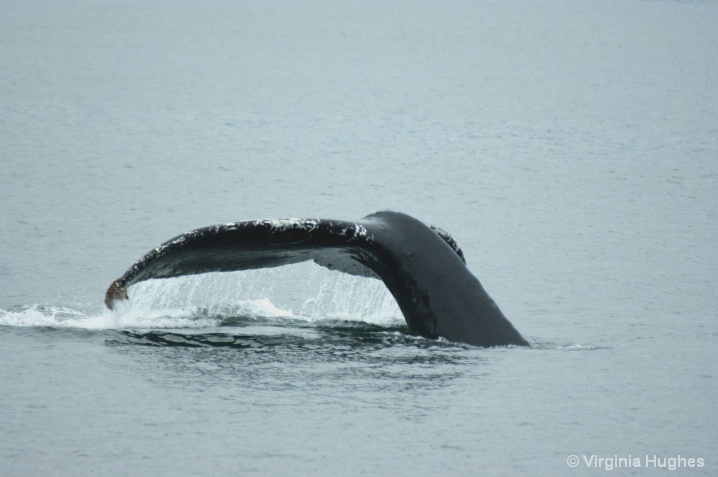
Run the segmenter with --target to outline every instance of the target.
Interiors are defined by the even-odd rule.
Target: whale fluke
[[[281,266],[311,260],[324,267],[355,275],[381,279],[395,298],[410,329],[430,338],[442,337],[449,340],[480,346],[529,345],[507,319],[466,265],[463,253],[449,233],[440,228],[428,226],[410,216],[395,212],[378,212],[355,222],[319,219],[278,219],[246,221],[200,228],[178,236],[153,249],[132,266],[108,288],[105,299],[106,306],[112,310],[116,301],[128,299],[127,288],[140,281],[214,272],[223,272]]]

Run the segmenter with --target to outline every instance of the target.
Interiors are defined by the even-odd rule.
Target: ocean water
[[[306,1],[8,1],[0,8],[0,476],[286,475],[712,475],[718,474],[718,213],[718,3],[712,2],[646,1]],[[341,275],[311,265],[149,282],[132,287],[130,303],[111,313],[102,304],[106,287],[147,251],[175,235],[202,226],[256,218],[317,217],[351,220],[385,209],[401,211],[448,230],[461,245],[471,269],[532,347],[484,349],[417,336],[408,330],[395,303],[379,281]]]

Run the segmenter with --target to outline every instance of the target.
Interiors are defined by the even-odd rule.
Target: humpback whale
[[[121,277],[112,282],[106,293],[105,304],[112,310],[116,301],[128,299],[127,288],[140,281],[214,272],[225,272],[279,266],[311,260],[329,269],[360,276],[381,279],[396,300],[410,329],[428,338],[442,337],[451,341],[486,347],[529,344],[505,316],[466,265],[463,252],[449,233],[437,227],[429,226],[406,214],[385,211],[374,213],[356,222],[320,219],[276,219],[245,221],[200,228],[175,237],[153,249],[129,268]]]

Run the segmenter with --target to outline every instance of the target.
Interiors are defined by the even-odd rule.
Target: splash
[[[0,310],[0,326],[31,327],[52,327],[57,326],[76,327],[87,320],[88,316],[87,314],[79,310],[61,306],[39,305],[26,305],[13,308],[9,310]]]
[[[404,322],[403,315],[394,299],[380,280],[354,276],[320,267],[310,262],[274,268],[225,273],[214,273],[140,282],[129,289],[129,303],[133,306],[140,304],[148,310],[179,310],[202,309],[211,315],[220,315],[234,312],[231,307],[244,306],[249,300],[255,309],[242,311],[263,316],[288,317],[310,321],[331,320],[359,321],[381,325]],[[246,301],[234,302],[236,296]]]
[[[396,302],[380,280],[352,276],[327,270],[312,263],[275,268],[228,273],[217,273],[142,282],[129,288],[129,301],[120,301],[112,311],[100,307],[97,302],[89,306],[28,305],[0,311],[0,326],[102,329],[189,329],[212,328],[254,320],[269,319],[279,323],[288,320],[308,322],[349,321],[380,325],[404,324],[404,320]]]
[[[350,321],[361,321],[378,325],[389,325],[404,321],[403,315],[396,302],[383,283],[379,280],[354,276],[334,271],[330,271],[315,267],[311,279],[320,284],[317,291],[309,298],[305,299],[299,309],[302,316],[321,318],[329,318]]]
[[[46,305],[28,305],[14,308],[10,310],[0,310],[0,326],[30,327],[77,328],[94,330],[113,329],[126,329],[149,328],[156,329],[205,328],[221,326],[227,316],[240,316],[249,319],[285,317],[292,317],[291,312],[279,308],[266,299],[240,301],[232,305],[226,305],[212,309],[198,307],[180,308],[153,309],[143,304],[124,303],[115,310],[104,310],[98,313],[60,306]]]

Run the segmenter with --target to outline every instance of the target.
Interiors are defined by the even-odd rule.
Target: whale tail
[[[410,329],[432,338],[441,337],[454,341],[481,346],[528,345],[526,341],[506,318],[466,266],[463,253],[449,233],[437,227],[428,226],[410,216],[395,212],[378,212],[356,222],[316,219],[277,219],[246,221],[200,228],[175,237],[152,250],[130,267],[124,275],[112,282],[106,293],[105,304],[112,310],[118,300],[128,300],[127,288],[140,281],[212,272],[222,272],[281,266],[311,260],[324,267],[355,275],[381,279],[395,298]]]

